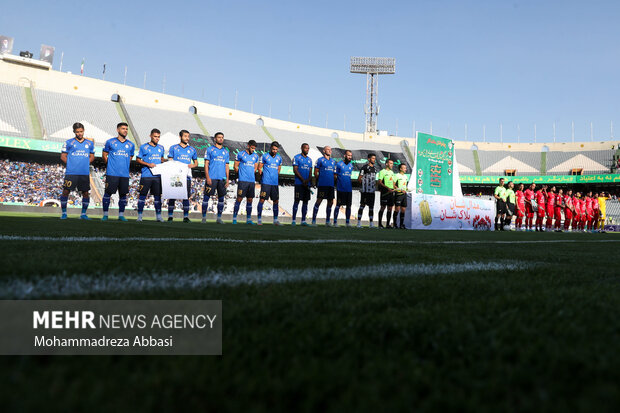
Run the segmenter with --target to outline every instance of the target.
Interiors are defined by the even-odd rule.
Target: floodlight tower
[[[350,66],[350,73],[366,74],[367,78],[366,87],[366,102],[365,106],[366,124],[365,133],[377,133],[377,120],[379,112],[378,99],[378,75],[383,74],[395,74],[395,58],[373,57],[351,57]]]

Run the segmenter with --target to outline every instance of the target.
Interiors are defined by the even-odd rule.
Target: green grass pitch
[[[71,411],[132,409],[170,411],[185,407],[211,411],[423,411],[428,410],[495,411],[613,411],[620,403],[620,235],[598,234],[376,230],[348,228],[231,225],[139,222],[60,220],[56,217],[0,213],[0,294],[2,298],[223,299],[223,356],[213,357],[166,356],[2,357],[2,398],[4,412],[49,409]],[[110,280],[103,289],[89,290],[88,280]],[[71,288],[69,278],[87,280],[80,288]],[[190,274],[203,282],[193,285],[183,282]],[[159,285],[157,275],[166,274],[168,282]],[[216,272],[220,281],[210,282]]]

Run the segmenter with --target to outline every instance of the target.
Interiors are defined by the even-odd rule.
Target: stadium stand
[[[148,137],[153,128],[158,128],[161,132],[160,144],[164,146],[166,150],[171,146],[179,142],[179,131],[185,129],[193,133],[202,133],[195,120],[189,112],[179,112],[159,109],[129,104],[125,104],[129,116],[136,130],[140,144],[150,141]]]
[[[200,114],[198,116],[202,122],[209,136],[213,136],[215,133],[220,131],[224,133],[226,139],[245,142],[251,139],[261,142],[269,141],[269,138],[260,126],[254,124],[226,119],[211,117]]]
[[[475,165],[474,156],[472,150],[462,149],[455,149],[456,161],[459,166],[459,175],[475,175],[475,169],[476,169]]]
[[[481,170],[483,175],[503,175],[505,170],[510,169],[516,170],[518,175],[540,175],[541,156],[540,152],[510,151],[484,151],[478,150],[478,154],[480,163]]]
[[[11,136],[24,137],[30,137],[31,135],[29,131],[28,122],[26,117],[27,113],[23,88],[18,86],[4,83],[0,83],[0,134]]]
[[[85,136],[95,140],[96,144],[103,145],[106,140],[116,135],[116,126],[121,120],[113,102],[60,93],[36,89],[35,94],[46,134],[50,140],[65,141],[73,136],[72,126],[76,121],[85,125]]]
[[[583,169],[583,174],[599,174],[610,173],[613,166],[613,162],[615,150],[599,150],[598,151],[590,150],[578,152],[567,152],[555,151],[547,153],[547,174],[552,175],[561,175],[570,174],[571,169]]]

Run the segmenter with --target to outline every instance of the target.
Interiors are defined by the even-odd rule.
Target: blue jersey
[[[223,147],[219,149],[215,146],[211,146],[206,150],[204,159],[209,162],[209,166],[208,170],[210,178],[219,180],[226,179],[226,170],[227,170],[230,157],[228,148]]]
[[[351,174],[353,169],[353,165],[350,161],[347,165],[344,161],[340,161],[336,166],[337,182],[337,190],[344,192],[352,192]]]
[[[131,159],[134,155],[135,150],[135,146],[129,139],[122,142],[116,137],[108,140],[105,145],[103,151],[108,153],[108,159],[106,173],[107,176],[123,177],[129,177],[129,168]]]
[[[316,161],[315,167],[319,170],[319,176],[317,186],[321,186],[334,187],[334,176],[336,164],[335,160],[322,157]]]
[[[238,153],[236,159],[239,163],[239,181],[244,182],[255,182],[255,171],[256,165],[259,161],[259,157],[257,153],[250,154],[245,150]]]
[[[62,148],[62,153],[67,153],[66,172],[67,175],[89,175],[90,155],[94,153],[94,143],[88,139],[84,139],[81,143],[75,138],[71,138],[65,142]]]
[[[137,157],[148,163],[159,164],[161,163],[161,159],[164,155],[165,151],[164,147],[162,145],[158,145],[154,146],[149,143],[144,143],[146,144],[141,145]],[[154,176],[151,171],[149,167],[143,166],[142,169],[142,177],[149,178]]]
[[[186,164],[190,164],[197,159],[197,151],[192,146],[188,145],[184,147],[179,144],[175,144],[169,148],[168,159],[170,159],[181,162]]]
[[[264,153],[261,159],[261,163],[263,164],[262,180],[262,184],[271,185],[278,185],[279,168],[282,163],[282,158],[279,153],[272,157],[270,153]]]
[[[309,156],[305,156],[300,153],[295,156],[293,160],[293,166],[297,166],[299,174],[305,179],[308,179],[308,187],[311,183],[310,179],[312,168],[312,160]],[[295,174],[295,185],[303,185],[303,182]]]

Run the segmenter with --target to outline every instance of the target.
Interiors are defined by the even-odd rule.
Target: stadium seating
[[[179,142],[179,131],[185,129],[192,133],[202,133],[197,123],[193,117],[189,112],[179,112],[164,110],[129,104],[124,104],[131,121],[136,130],[140,144],[148,142],[150,132],[154,127],[161,131],[160,143],[167,149],[171,146]]]
[[[478,153],[482,175],[502,175],[506,169],[513,169],[517,171],[517,175],[540,175],[541,156],[540,152],[510,151],[480,151],[479,149]]]
[[[455,151],[456,161],[459,166],[459,175],[475,175],[475,170],[476,170],[473,152],[472,150],[468,150],[456,149]]]
[[[24,137],[30,137],[27,116],[27,112],[23,88],[18,86],[0,83],[0,134],[11,136]]]
[[[116,124],[122,121],[115,106],[115,102],[93,99],[75,95],[64,94],[37,89],[35,93],[44,128],[48,139],[62,141],[73,137],[72,127],[73,123],[79,122],[85,125],[85,136],[95,140],[96,144],[101,145],[108,139],[116,135]]]
[[[572,168],[583,169],[583,174],[600,174],[609,173],[613,165],[613,158],[616,150],[608,150],[591,151],[573,152],[562,152],[556,151],[547,153],[547,174],[556,175],[569,174]]]
[[[267,142],[271,140],[269,138],[265,133],[258,125],[226,119],[216,118],[199,114],[198,116],[211,136],[220,131],[224,133],[226,139],[245,142],[251,139],[253,139],[259,142]]]

